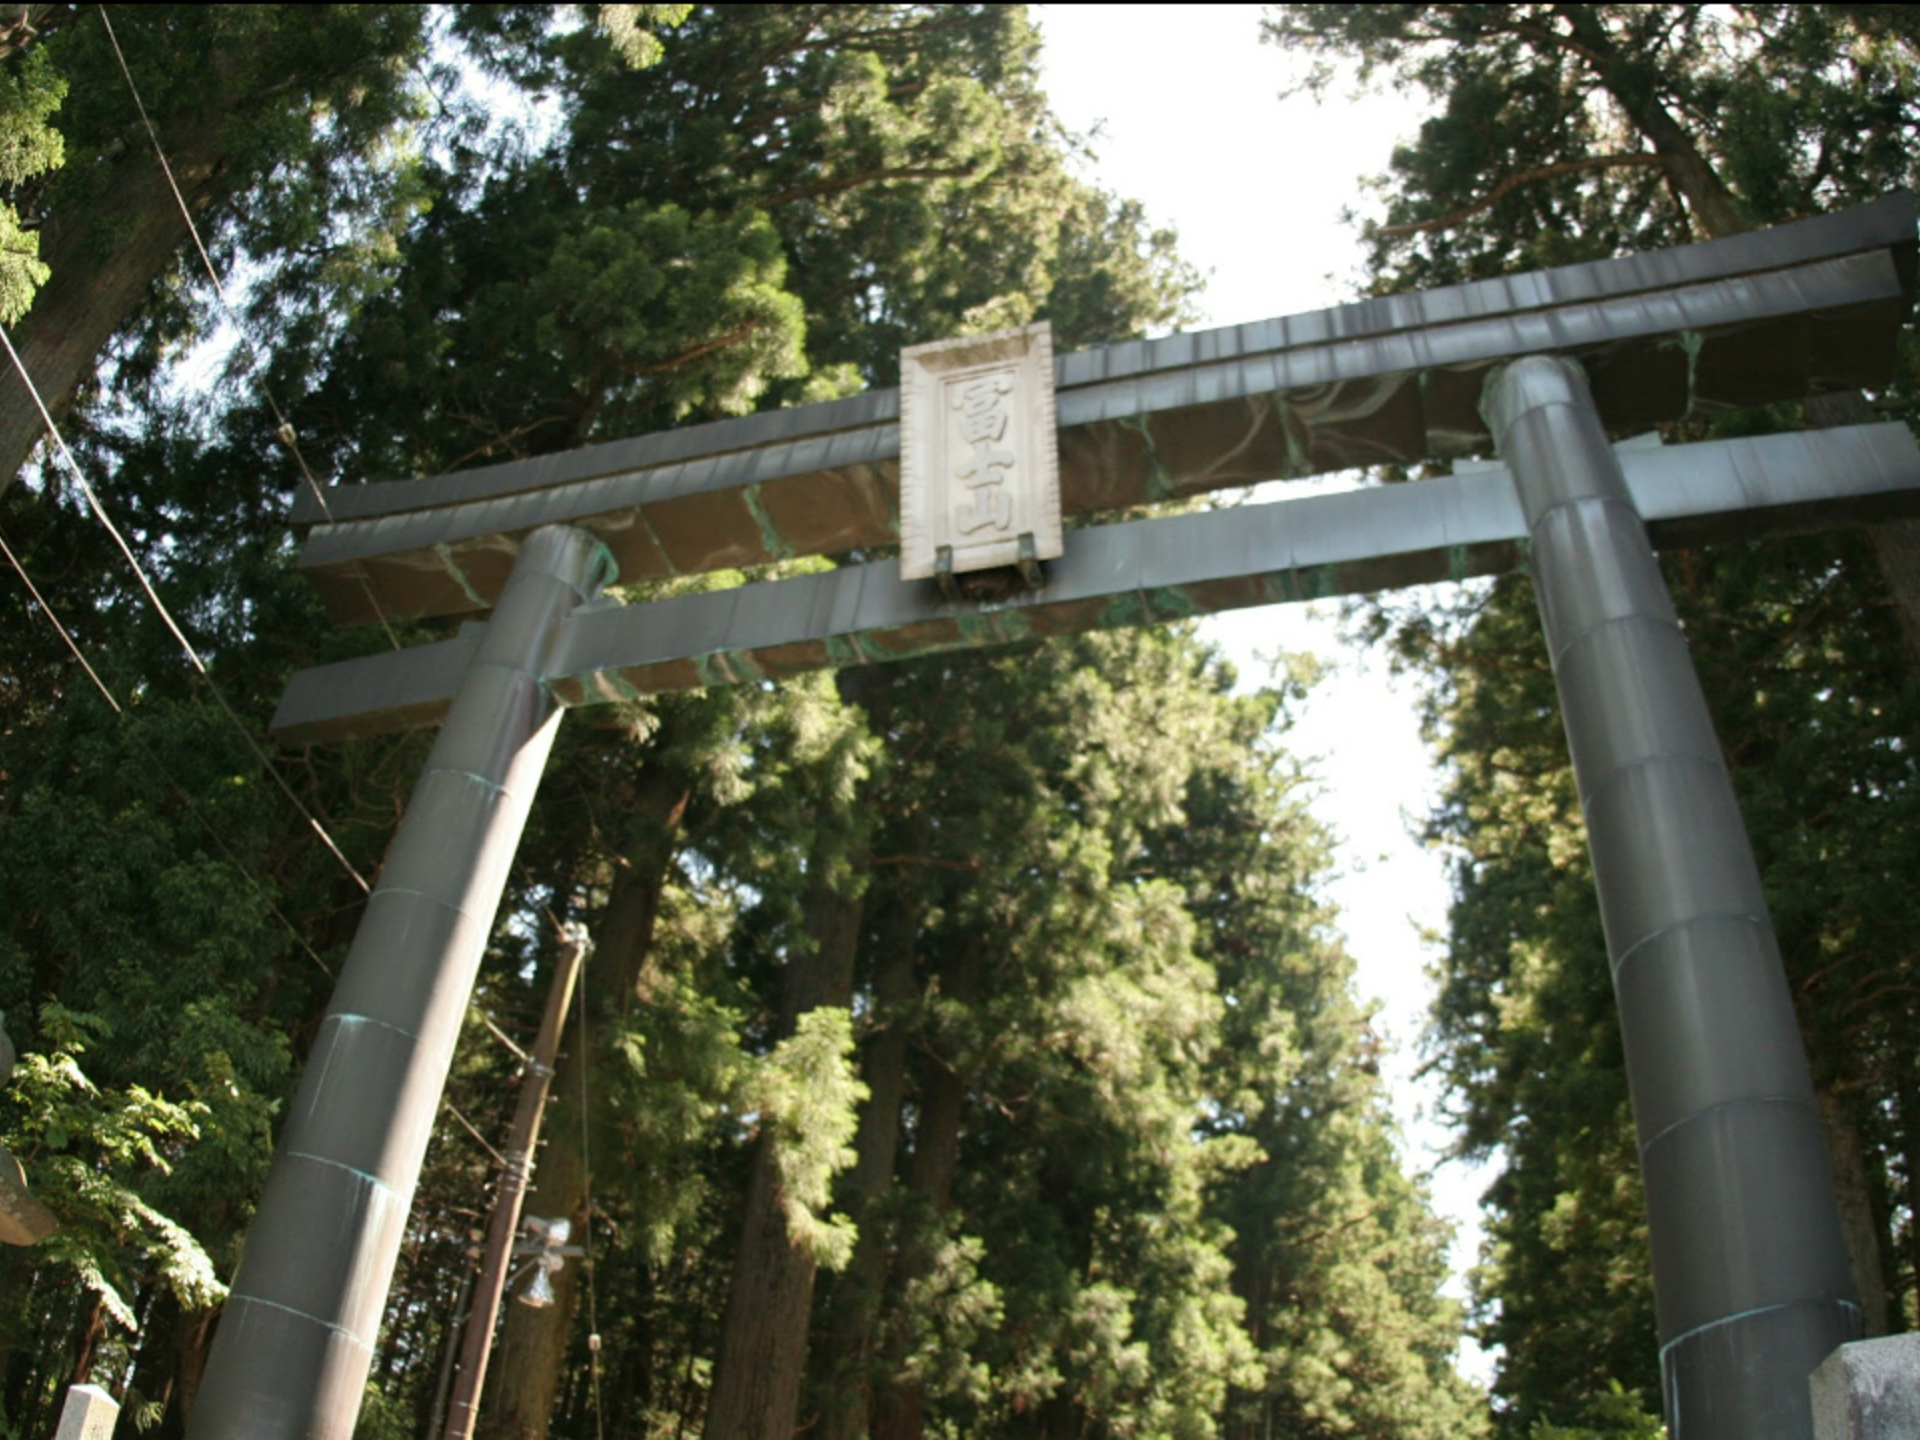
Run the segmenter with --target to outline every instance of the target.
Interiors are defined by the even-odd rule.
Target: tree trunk
[[[788,1236],[770,1136],[764,1130],[753,1146],[741,1243],[723,1320],[704,1432],[705,1440],[792,1440],[806,1360],[811,1303],[816,1266],[811,1252]],[[846,1007],[851,1003],[855,952],[860,930],[862,900],[833,890],[830,881],[821,877],[807,898],[804,928],[813,945],[788,959],[779,1034],[791,1035],[800,1016],[822,1006]],[[817,863],[812,872],[824,878],[833,867]]]
[[[151,150],[135,146],[110,163],[113,172],[84,212],[51,214],[41,233],[40,257],[52,273],[28,312],[9,333],[15,349],[57,424],[68,414],[76,389],[92,375],[96,358],[121,325],[143,302],[149,287],[188,236],[186,221]],[[215,117],[208,115],[191,122],[179,119],[169,129],[169,158],[182,193],[198,216],[220,194],[226,162]],[[45,425],[12,363],[0,361],[0,492],[4,494],[45,433]]]
[[[1555,8],[1571,25],[1575,39],[1587,54],[1601,84],[1663,161],[1666,172],[1705,237],[1718,238],[1751,229],[1735,198],[1685,129],[1659,99],[1653,69],[1642,59],[1622,53],[1602,19],[1591,5],[1562,5]]]
[[[81,1332],[69,1381],[71,1385],[85,1384],[90,1382],[95,1346],[105,1329],[106,1319],[104,1302],[96,1300],[91,1307],[86,1323]]]
[[[892,1186],[901,1132],[901,1108],[906,1096],[907,1033],[899,1022],[901,1010],[915,998],[913,943],[917,932],[918,913],[903,907],[893,911],[877,942],[874,989],[879,1028],[866,1044],[860,1069],[870,1095],[861,1112],[856,1139],[856,1161],[843,1186],[844,1207],[860,1228],[849,1268],[835,1279],[824,1332],[823,1363],[831,1369],[824,1389],[830,1399],[820,1422],[820,1440],[866,1440],[871,1405],[874,1327],[886,1285],[891,1237],[881,1220],[879,1203]]]
[[[1881,521],[1865,528],[1888,589],[1896,601],[1896,612],[1908,652],[1909,669],[1920,675],[1920,520]]]
[[[928,1072],[922,1086],[914,1148],[907,1167],[906,1184],[917,1200],[918,1230],[901,1241],[893,1293],[897,1301],[908,1285],[930,1272],[933,1262],[932,1235],[948,1208],[958,1167],[960,1131],[968,1085],[958,1069],[940,1056],[929,1056]],[[904,1375],[904,1355],[889,1355],[888,1380],[875,1386],[871,1440],[920,1440],[924,1427],[924,1387],[919,1379]],[[975,993],[977,965],[968,954],[943,969],[944,988],[951,998],[967,1004]]]
[[[1868,1339],[1888,1334],[1888,1299],[1881,1245],[1881,1232],[1875,1216],[1870,1179],[1858,1128],[1846,1101],[1829,1083],[1816,1086],[1816,1097],[1825,1135],[1851,1275],[1862,1307],[1863,1336]]]
[[[160,1403],[162,1416],[145,1434],[146,1440],[176,1440],[183,1435],[205,1366],[212,1323],[218,1312],[216,1307],[186,1314],[169,1291],[157,1296],[140,1338],[133,1384],[145,1400]]]
[[[526,1203],[526,1214],[570,1217],[580,1235],[586,1215],[589,1176],[582,1141],[580,1099],[586,1066],[614,1063],[605,1040],[634,1004],[644,1003],[652,987],[650,958],[660,899],[689,795],[685,778],[662,766],[650,766],[641,773],[622,862],[597,928],[583,1000],[594,1020],[592,1056],[571,1044],[557,1065],[553,1086],[555,1108]],[[540,1309],[508,1302],[506,1323],[498,1340],[476,1433],[484,1440],[545,1440],[559,1391],[585,1267],[571,1262],[552,1278],[554,1304]],[[486,1323],[491,1317],[475,1317],[468,1323]]]

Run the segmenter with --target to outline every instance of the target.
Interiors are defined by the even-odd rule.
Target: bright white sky
[[[1362,250],[1357,231],[1342,212],[1378,213],[1357,177],[1385,172],[1394,143],[1414,134],[1423,115],[1420,97],[1380,93],[1350,100],[1351,85],[1335,91],[1326,103],[1279,98],[1300,62],[1259,40],[1259,6],[1037,5],[1047,89],[1057,113],[1073,131],[1095,136],[1092,179],[1123,196],[1143,200],[1154,222],[1177,226],[1183,256],[1209,276],[1202,326],[1227,325],[1332,306],[1356,298]],[[1383,1007],[1375,1025],[1396,1049],[1387,1072],[1416,1165],[1434,1166],[1446,1135],[1427,1119],[1435,1094],[1415,1081],[1416,1045],[1431,992],[1432,935],[1443,930],[1448,894],[1440,857],[1417,844],[1408,833],[1434,801],[1435,772],[1419,738],[1414,690],[1387,677],[1385,659],[1341,643],[1333,607],[1287,606],[1219,616],[1204,627],[1251,679],[1266,673],[1257,656],[1283,649],[1316,653],[1332,670],[1291,739],[1325,788],[1315,811],[1343,842],[1331,894],[1359,969],[1360,990]],[[1436,1205],[1461,1228],[1454,1255],[1456,1273],[1473,1263],[1478,1246],[1477,1199],[1487,1177],[1450,1163],[1433,1174]],[[1486,1363],[1476,1352],[1464,1367],[1484,1379]]]

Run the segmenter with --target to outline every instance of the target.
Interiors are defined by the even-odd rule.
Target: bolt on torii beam
[[[1061,506],[1069,515],[1376,462],[1502,457],[1446,479],[1069,532],[1043,584],[990,602],[902,576],[894,560],[628,608],[596,597],[616,573],[630,579],[860,551],[900,541],[900,393],[893,390],[420,481],[335,488],[300,560],[341,619],[458,614],[493,609],[447,641],[311,670],[293,677],[273,730],[287,742],[307,742],[440,723],[439,734],[359,930],[283,1134],[201,1390],[193,1437],[347,1437],[352,1429],[404,1224],[469,991],[562,709],[625,697],[1529,566],[1539,595],[1590,839],[1626,1047],[1648,1199],[1667,1421],[1676,1440],[1804,1440],[1812,1433],[1805,1377],[1836,1346],[1855,1337],[1857,1317],[1803,1051],[1744,828],[1650,543],[1693,543],[1920,514],[1920,452],[1897,424],[1667,448],[1610,445],[1609,436],[1717,408],[1813,396],[1882,382],[1913,301],[1916,209],[1904,194],[1849,212],[1705,244],[1063,356],[1053,366]]]

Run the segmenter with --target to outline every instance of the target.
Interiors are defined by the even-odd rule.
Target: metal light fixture
[[[531,1272],[531,1277],[516,1299],[532,1308],[541,1309],[553,1306],[556,1298],[550,1278],[564,1267],[566,1257],[585,1255],[584,1247],[570,1244],[571,1222],[563,1217],[548,1219],[528,1215],[521,1222],[525,1237],[515,1243],[513,1255],[529,1261],[520,1274]]]
[[[527,1306],[538,1309],[551,1308],[556,1298],[544,1262],[536,1262],[532,1278],[517,1298]]]

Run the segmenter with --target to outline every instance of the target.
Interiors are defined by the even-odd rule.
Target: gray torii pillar
[[[612,578],[612,561],[599,541],[581,530],[551,525],[529,534],[436,740],[367,906],[289,1113],[239,1270],[223,1312],[188,1433],[198,1440],[348,1440],[353,1430],[417,1178],[474,980],[560,716],[542,680],[562,621]]]
[[[1674,1440],[1808,1440],[1813,1430],[1807,1377],[1838,1346],[1857,1337],[1858,1317],[1814,1094],[1761,883],[1685,638],[1579,366],[1566,360],[1527,357],[1497,371],[1482,403],[1500,453],[1514,475],[1531,539],[1531,566],[1582,803],[1620,1016],[1648,1206],[1666,1419]]]

